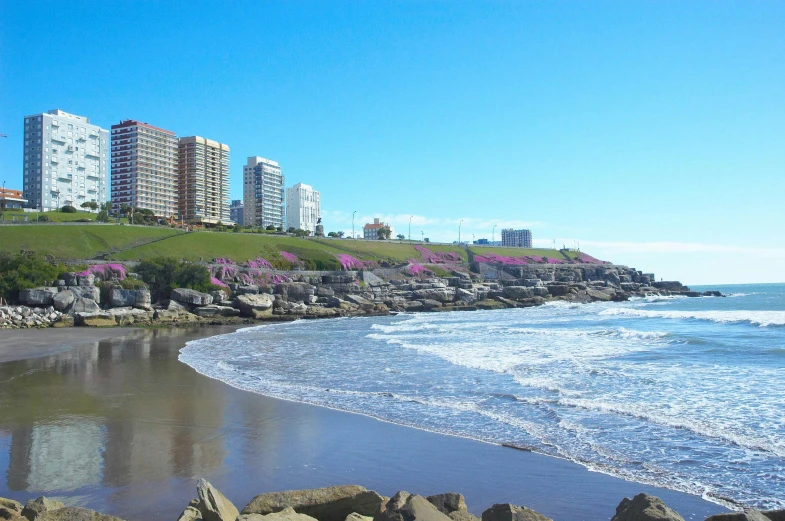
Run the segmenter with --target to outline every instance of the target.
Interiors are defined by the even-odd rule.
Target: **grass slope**
[[[0,227],[0,251],[17,253],[21,250],[33,251],[45,255],[52,255],[58,259],[67,260],[89,259],[101,254],[123,250],[183,233],[169,228],[104,225],[49,225],[40,224],[36,225],[17,225]]]
[[[542,248],[515,248],[471,246],[470,248],[473,253],[478,255],[487,254],[494,254],[502,256],[516,257],[529,256],[547,257],[557,259],[564,260],[567,254],[572,260],[577,256],[578,252],[562,252],[558,250]]]

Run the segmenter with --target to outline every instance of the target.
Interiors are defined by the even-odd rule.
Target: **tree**
[[[406,237],[402,234],[399,234],[395,237],[399,240],[404,240],[405,238]]]
[[[330,237],[338,237],[338,236],[337,232],[331,231],[332,232],[328,232],[327,236]]]
[[[377,238],[380,240],[386,240],[391,238],[392,232],[389,226],[383,226],[377,230]]]
[[[189,288],[201,291],[210,291],[213,287],[210,280],[210,272],[206,267],[199,264],[187,263],[172,257],[154,257],[140,262],[136,270],[144,282],[148,284],[152,295],[157,300],[169,297],[171,290],[178,287]]]
[[[93,201],[89,201],[81,204],[80,207],[84,209],[89,210],[95,211],[99,208],[98,203]]]
[[[78,210],[74,207],[70,205],[64,205],[60,210],[61,212],[66,213],[76,213],[77,211]]]
[[[276,229],[277,228],[273,225],[268,225],[265,229],[268,231],[275,231]]]
[[[287,230],[288,233],[295,233],[296,229],[293,227],[289,227]]]
[[[303,237],[310,236],[311,232],[310,230],[297,229],[292,233],[297,237]]]

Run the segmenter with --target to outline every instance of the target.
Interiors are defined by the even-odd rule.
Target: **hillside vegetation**
[[[399,264],[411,259],[423,262],[422,248],[426,248],[435,254],[452,254],[465,261],[469,260],[466,248],[455,245],[354,240],[350,239],[300,238],[279,235],[204,231],[187,233],[166,227],[103,225],[41,225],[0,226],[0,251],[15,253],[25,250],[65,260],[92,259],[101,254],[118,261],[131,261],[167,256],[193,261],[227,258],[239,263],[260,257],[273,261],[283,259],[282,252],[294,255],[307,266],[318,269],[340,269],[337,255],[349,255],[359,260]],[[577,252],[562,252],[550,249],[531,249],[470,246],[471,252],[477,254],[491,253],[513,257],[536,256],[557,259],[573,258]]]

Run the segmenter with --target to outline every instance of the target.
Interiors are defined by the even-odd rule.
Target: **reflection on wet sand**
[[[0,364],[0,408],[3,427],[11,438],[7,474],[7,485],[10,490],[34,493],[65,494],[90,486],[121,487],[133,483],[206,474],[220,466],[225,458],[224,436],[221,430],[225,405],[225,394],[193,386],[193,371],[177,361],[177,348],[199,333],[175,329],[136,332],[128,337],[106,340],[45,358]],[[163,381],[167,392],[160,392]]]

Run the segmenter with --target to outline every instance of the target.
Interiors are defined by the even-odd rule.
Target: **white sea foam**
[[[610,316],[622,316],[652,318],[681,319],[689,319],[704,320],[719,323],[729,323],[746,322],[763,327],[785,325],[785,311],[740,310],[684,311],[670,311],[628,308],[612,308],[601,311],[599,315]]]

